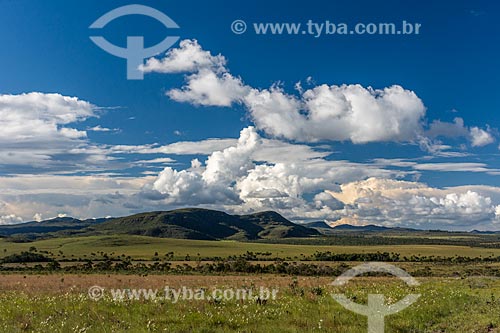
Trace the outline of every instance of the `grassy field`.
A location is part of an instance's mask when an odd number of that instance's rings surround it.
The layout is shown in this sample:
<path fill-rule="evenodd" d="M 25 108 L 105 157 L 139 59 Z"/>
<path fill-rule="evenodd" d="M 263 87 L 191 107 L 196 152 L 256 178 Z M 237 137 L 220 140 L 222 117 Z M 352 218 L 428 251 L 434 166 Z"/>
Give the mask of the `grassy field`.
<path fill-rule="evenodd" d="M 170 239 L 140 236 L 118 235 L 114 236 L 97 236 L 47 239 L 28 243 L 15 243 L 0 239 L 0 256 L 26 251 L 31 247 L 36 247 L 38 251 L 50 251 L 60 260 L 63 255 L 67 258 L 90 258 L 92 253 L 104 252 L 110 254 L 120 255 L 124 254 L 136 259 L 149 260 L 157 251 L 160 256 L 173 251 L 176 259 L 183 259 L 187 254 L 196 259 L 198 254 L 205 257 L 213 257 L 217 256 L 224 257 L 243 254 L 247 251 L 258 252 L 271 252 L 273 257 L 300 257 L 301 254 L 310 255 L 318 251 L 331 251 L 337 253 L 392 252 L 400 253 L 403 257 L 413 255 L 422 256 L 443 256 L 448 257 L 456 255 L 474 257 L 494 255 L 500 257 L 500 249 L 445 245 L 413 245 L 369 246 L 328 246 L 253 243 L 230 241 L 206 241 Z"/>
<path fill-rule="evenodd" d="M 0 332 L 133 332 L 339 332 L 367 332 L 367 319 L 345 309 L 330 296 L 332 292 L 345 294 L 357 303 L 366 303 L 368 293 L 384 294 L 388 303 L 393 303 L 410 293 L 421 294 L 420 300 L 409 308 L 386 319 L 386 332 L 496 332 L 500 332 L 500 279 L 485 275 L 498 275 L 499 262 L 458 263 L 398 262 L 398 266 L 417 277 L 421 284 L 417 287 L 408 287 L 394 277 L 357 277 L 345 287 L 331 287 L 334 276 L 311 277 L 287 275 L 235 273 L 206 275 L 198 272 L 179 275 L 179 271 L 166 274 L 149 271 L 125 273 L 117 272 L 106 274 L 91 270 L 85 274 L 59 273 L 63 270 L 29 271 L 12 270 L 0 277 Z M 173 266 L 197 266 L 196 257 L 224 257 L 252 252 L 271 253 L 273 257 L 292 258 L 311 255 L 318 251 L 340 253 L 398 252 L 403 256 L 500 256 L 500 249 L 448 245 L 330 246 L 253 243 L 229 241 L 198 241 L 118 235 L 50 239 L 26 243 L 13 243 L 4 239 L 0 240 L 0 257 L 35 249 L 37 253 L 46 253 L 58 260 L 85 258 L 99 259 L 103 252 L 115 257 L 124 255 L 153 264 L 151 260 L 156 251 L 160 257 L 174 251 L 174 258 L 168 259 Z M 257 289 L 261 286 L 278 290 L 277 298 L 262 305 L 253 298 L 242 300 L 181 300 L 175 303 L 162 297 L 166 286 L 177 289 L 184 287 L 208 290 L 234 288 Z M 158 297 L 114 298 L 112 289 L 151 289 Z M 89 297 L 88 289 L 98 285 L 104 296 L 97 301 Z M 356 266 L 360 262 L 314 262 L 313 265 Z M 34 264 L 4 264 L 4 268 L 14 265 L 29 267 Z M 192 261 L 183 261 L 186 255 L 191 255 Z M 63 262 L 62 267 L 73 263 Z"/>
<path fill-rule="evenodd" d="M 360 304 L 365 302 L 367 293 L 384 294 L 389 302 L 394 302 L 410 293 L 421 293 L 420 299 L 406 310 L 386 318 L 386 332 L 499 332 L 500 280 L 487 278 L 449 279 L 420 279 L 421 286 L 410 288 L 393 279 L 387 278 L 361 278 L 338 290 L 328 284 L 333 280 L 326 278 L 298 278 L 274 276 L 150 276 L 146 277 L 113 275 L 109 276 L 100 275 L 73 276 L 48 275 L 44 276 L 6 276 L 0 283 L 0 326 L 4 332 L 209 332 L 367 332 L 367 318 L 344 309 L 330 296 L 330 292 L 344 293 Z M 173 288 L 187 285 L 193 287 L 205 287 L 236 288 L 252 286 L 263 286 L 279 289 L 277 298 L 259 306 L 254 300 L 238 301 L 226 300 L 216 303 L 205 300 L 180 301 L 174 304 L 168 300 L 113 300 L 107 288 L 163 288 L 168 285 Z M 105 288 L 104 298 L 97 301 L 90 299 L 87 294 L 87 288 L 96 284 Z"/>

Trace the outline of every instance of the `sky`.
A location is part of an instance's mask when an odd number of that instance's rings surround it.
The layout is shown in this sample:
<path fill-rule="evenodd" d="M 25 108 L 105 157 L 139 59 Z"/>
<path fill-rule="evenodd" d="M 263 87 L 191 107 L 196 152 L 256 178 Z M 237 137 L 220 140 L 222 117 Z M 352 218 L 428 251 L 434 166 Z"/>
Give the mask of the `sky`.
<path fill-rule="evenodd" d="M 494 1 L 286 1 L 169 1 L 58 1 L 0 0 L 0 225 L 67 216 L 86 218 L 122 216 L 145 211 L 193 207 L 220 209 L 237 215 L 273 209 L 295 222 L 324 220 L 332 224 L 373 224 L 429 229 L 466 230 L 500 230 L 500 170 L 498 78 L 500 74 L 500 5 Z M 136 69 L 144 78 L 140 80 L 127 79 L 127 60 L 110 54 L 94 43 L 89 37 L 100 36 L 118 47 L 127 48 L 127 36 L 143 36 L 145 47 L 154 46 L 169 36 L 179 36 L 170 48 L 144 58 Z M 89 28 L 96 20 L 112 10 L 129 5 L 147 6 L 168 16 L 179 28 L 167 27 L 154 17 L 136 14 L 116 18 L 101 28 Z M 400 29 L 404 22 L 419 27 L 419 33 L 383 34 L 350 32 L 358 25 L 389 23 Z M 301 24 L 297 33 L 259 33 L 258 28 L 266 24 Z M 349 32 L 339 33 L 344 25 Z M 239 30 L 245 21 L 246 31 Z"/>

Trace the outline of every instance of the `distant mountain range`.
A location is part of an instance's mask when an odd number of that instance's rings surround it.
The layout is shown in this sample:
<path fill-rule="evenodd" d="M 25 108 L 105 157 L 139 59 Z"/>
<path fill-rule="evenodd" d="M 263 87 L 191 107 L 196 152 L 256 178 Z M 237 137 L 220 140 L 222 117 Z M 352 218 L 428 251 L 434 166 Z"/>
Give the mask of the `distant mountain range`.
<path fill-rule="evenodd" d="M 246 215 L 231 215 L 221 211 L 193 208 L 168 211 L 147 212 L 125 217 L 106 219 L 95 219 L 83 221 L 71 218 L 59 218 L 38 222 L 32 222 L 15 225 L 0 226 L 0 236 L 23 236 L 29 239 L 43 237 L 53 237 L 77 235 L 82 236 L 114 234 L 124 234 L 171 238 L 207 240 L 249 240 L 318 236 L 322 234 L 315 229 L 291 222 L 276 212 L 270 211 Z"/>
<path fill-rule="evenodd" d="M 317 221 L 315 222 L 311 222 L 303 224 L 305 226 L 310 227 L 308 228 L 323 229 L 332 229 L 332 227 L 325 222 L 323 221 Z"/>
<path fill-rule="evenodd" d="M 224 212 L 214 210 L 194 208 L 187 208 L 169 211 L 147 212 L 124 217 L 81 220 L 69 217 L 56 218 L 39 222 L 29 222 L 20 224 L 0 226 L 0 237 L 10 237 L 18 241 L 26 241 L 42 238 L 77 236 L 108 235 L 122 234 L 169 238 L 207 240 L 249 240 L 317 237 L 323 235 L 363 233 L 400 233 L 427 232 L 422 230 L 403 228 L 395 228 L 373 225 L 357 226 L 344 224 L 333 227 L 322 221 L 298 224 L 292 222 L 275 212 L 269 211 L 245 215 L 231 215 Z M 497 234 L 494 232 L 473 230 L 470 234 Z"/>
<path fill-rule="evenodd" d="M 41 234 L 50 233 L 67 230 L 80 230 L 90 226 L 99 224 L 109 220 L 105 218 L 81 220 L 69 217 L 59 217 L 52 219 L 46 220 L 39 222 L 33 221 L 24 223 L 0 226 L 0 236 L 8 236 L 18 234 Z"/>
<path fill-rule="evenodd" d="M 373 224 L 360 226 L 356 225 L 344 224 L 333 226 L 333 227 L 325 222 L 321 221 L 316 221 L 303 224 L 305 226 L 316 229 L 322 233 L 326 235 L 340 233 L 360 232 L 363 233 L 410 233 L 437 232 L 452 233 L 452 231 L 438 230 L 425 230 L 408 228 L 398 227 L 389 227 L 374 225 Z M 459 233 L 482 234 L 486 235 L 491 234 L 496 234 L 500 232 L 494 231 L 482 231 L 475 230 L 468 232 L 457 232 Z"/>
<path fill-rule="evenodd" d="M 393 230 L 416 231 L 420 230 L 413 229 L 393 228 L 381 226 L 373 225 L 366 225 L 360 226 L 345 224 L 338 225 L 333 227 L 325 222 L 321 221 L 313 222 L 303 224 L 306 226 L 312 228 L 319 229 L 327 229 L 323 230 L 323 233 L 328 232 L 347 232 L 351 231 L 356 232 L 381 232 Z"/>

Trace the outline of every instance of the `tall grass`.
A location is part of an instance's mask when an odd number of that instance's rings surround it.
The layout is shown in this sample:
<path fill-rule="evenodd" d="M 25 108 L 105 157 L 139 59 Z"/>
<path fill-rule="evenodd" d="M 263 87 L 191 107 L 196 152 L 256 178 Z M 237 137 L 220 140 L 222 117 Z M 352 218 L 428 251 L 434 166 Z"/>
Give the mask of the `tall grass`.
<path fill-rule="evenodd" d="M 0 294 L 0 322 L 1 332 L 184 332 L 354 332 L 366 332 L 367 318 L 352 313 L 340 306 L 330 295 L 332 291 L 345 293 L 359 304 L 365 302 L 367 293 L 383 293 L 389 302 L 394 302 L 408 294 L 417 292 L 422 295 L 418 302 L 403 311 L 386 319 L 386 332 L 499 332 L 500 316 L 500 282 L 494 279 L 480 278 L 456 279 L 426 279 L 420 287 L 410 288 L 400 283 L 378 278 L 362 278 L 338 290 L 325 284 L 316 286 L 302 285 L 299 280 L 281 288 L 277 299 L 262 305 L 253 300 L 212 302 L 208 301 L 184 301 L 174 304 L 165 300 L 114 301 L 109 294 L 99 301 L 91 300 L 85 292 L 73 290 L 34 292 L 5 291 Z M 257 282 L 260 277 L 251 277 Z"/>

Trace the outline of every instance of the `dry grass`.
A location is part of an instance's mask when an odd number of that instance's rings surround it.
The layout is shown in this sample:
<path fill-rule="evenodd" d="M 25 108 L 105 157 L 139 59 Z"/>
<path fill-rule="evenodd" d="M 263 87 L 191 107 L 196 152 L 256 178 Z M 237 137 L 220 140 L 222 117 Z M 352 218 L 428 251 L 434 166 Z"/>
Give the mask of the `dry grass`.
<path fill-rule="evenodd" d="M 179 288 L 183 286 L 197 288 L 210 286 L 229 287 L 238 287 L 248 285 L 283 288 L 287 287 L 294 281 L 294 277 L 269 275 L 255 276 L 240 275 L 230 276 L 160 275 L 150 275 L 146 276 L 132 275 L 116 275 L 92 274 L 86 275 L 64 274 L 38 275 L 29 275 L 11 274 L 11 275 L 0 275 L 0 292 L 13 291 L 22 291 L 30 294 L 35 293 L 64 293 L 69 291 L 82 292 L 86 292 L 90 286 L 98 285 L 104 288 L 164 288 L 166 285 L 174 288 Z M 329 277 L 298 277 L 297 280 L 301 286 L 306 287 L 324 286 L 330 283 L 334 280 Z"/>
<path fill-rule="evenodd" d="M 325 293 L 317 294 L 317 287 L 326 287 L 334 278 L 297 277 L 266 275 L 203 276 L 157 275 L 142 276 L 134 275 L 64 275 L 60 274 L 44 275 L 12 275 L 0 275 L 0 332 L 187 332 L 270 332 L 340 332 L 353 333 L 366 332 L 366 318 L 354 314 L 343 308 L 331 298 L 328 292 L 329 288 L 322 288 Z M 362 303 L 369 292 L 384 294 L 391 303 L 415 290 L 423 296 L 409 309 L 387 319 L 387 332 L 476 332 L 499 332 L 500 280 L 491 278 L 471 278 L 463 279 L 433 278 L 419 279 L 421 286 L 414 290 L 392 278 L 357 278 L 339 291 Z M 176 303 L 148 301 L 114 301 L 108 296 L 98 301 L 91 300 L 87 295 L 87 289 L 95 284 L 105 288 L 144 288 L 161 289 L 167 286 L 174 288 L 188 287 L 197 288 L 260 286 L 279 289 L 278 299 L 261 306 L 254 301 L 244 302 L 229 301 L 220 303 L 212 303 L 208 301 L 188 301 Z"/>

